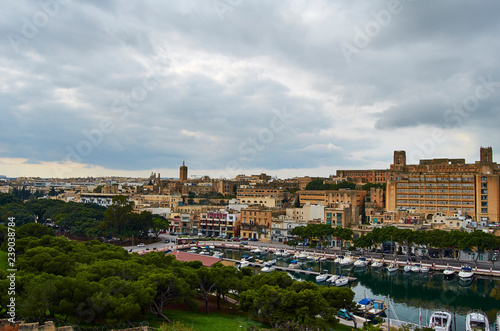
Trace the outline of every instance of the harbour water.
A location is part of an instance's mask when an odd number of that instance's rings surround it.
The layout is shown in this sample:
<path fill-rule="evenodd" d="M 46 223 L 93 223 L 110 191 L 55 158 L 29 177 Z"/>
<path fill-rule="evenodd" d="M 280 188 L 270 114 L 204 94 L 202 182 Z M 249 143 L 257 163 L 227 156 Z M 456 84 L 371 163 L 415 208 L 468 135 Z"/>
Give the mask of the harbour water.
<path fill-rule="evenodd" d="M 355 300 L 359 301 L 365 297 L 386 300 L 390 297 L 390 302 L 393 309 L 390 313 L 391 319 L 398 319 L 410 323 L 426 325 L 432 313 L 437 310 L 444 310 L 450 312 L 454 318 L 456 330 L 465 330 L 465 320 L 468 310 L 479 309 L 486 312 L 493 330 L 493 325 L 496 314 L 500 307 L 500 279 L 476 276 L 471 283 L 462 283 L 456 274 L 452 279 L 444 279 L 442 272 L 432 271 L 428 273 L 406 273 L 401 269 L 396 273 L 388 274 L 386 269 L 373 269 L 369 267 L 362 269 L 352 267 L 348 268 L 342 268 L 330 261 L 316 262 L 303 259 L 301 269 L 311 268 L 315 271 L 327 270 L 331 274 L 347 274 L 358 279 L 357 281 L 348 285 L 355 292 Z M 246 254 L 251 255 L 249 251 L 236 249 L 224 249 L 224 258 L 239 260 Z M 279 258 L 270 255 L 253 255 L 258 259 L 266 260 L 277 259 L 277 265 L 287 267 L 293 257 Z M 298 273 L 294 273 L 293 277 L 302 280 L 315 282 L 315 276 Z M 259 268 L 254 268 L 256 273 L 260 272 Z"/>

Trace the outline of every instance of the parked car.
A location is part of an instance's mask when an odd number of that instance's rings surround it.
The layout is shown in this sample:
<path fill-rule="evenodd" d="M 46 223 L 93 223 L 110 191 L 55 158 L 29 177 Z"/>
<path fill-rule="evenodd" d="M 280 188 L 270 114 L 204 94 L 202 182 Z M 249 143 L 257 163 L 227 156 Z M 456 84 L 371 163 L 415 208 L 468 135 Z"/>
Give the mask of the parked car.
<path fill-rule="evenodd" d="M 170 240 L 169 239 L 165 239 L 165 243 L 170 243 Z"/>
<path fill-rule="evenodd" d="M 248 245 L 248 241 L 241 241 L 240 244 L 243 245 Z"/>
<path fill-rule="evenodd" d="M 145 244 L 143 243 L 141 243 L 136 246 L 138 247 L 145 247 Z"/>
<path fill-rule="evenodd" d="M 238 237 L 234 237 L 233 236 L 232 241 L 240 241 L 240 238 Z"/>
<path fill-rule="evenodd" d="M 254 238 L 250 238 L 249 241 L 258 241 L 258 239 Z"/>
<path fill-rule="evenodd" d="M 244 237 L 242 237 L 241 240 L 248 240 L 248 238 Z"/>

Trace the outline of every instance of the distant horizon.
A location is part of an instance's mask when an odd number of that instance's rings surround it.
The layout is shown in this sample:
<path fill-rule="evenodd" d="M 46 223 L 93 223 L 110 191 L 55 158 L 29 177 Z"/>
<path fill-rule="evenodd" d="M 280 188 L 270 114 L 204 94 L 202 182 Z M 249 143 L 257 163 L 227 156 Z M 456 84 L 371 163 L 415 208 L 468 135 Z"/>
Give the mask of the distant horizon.
<path fill-rule="evenodd" d="M 322 167 L 318 169 L 279 169 L 275 170 L 265 169 L 241 169 L 239 172 L 232 169 L 214 169 L 208 170 L 190 169 L 189 161 L 185 161 L 188 168 L 188 179 L 193 179 L 193 176 L 200 178 L 204 176 L 208 176 L 213 179 L 219 179 L 223 178 L 227 179 L 234 178 L 238 175 L 258 175 L 264 173 L 267 175 L 281 179 L 285 179 L 308 176 L 311 177 L 327 177 L 336 175 L 337 170 L 388 170 L 393 161 L 392 155 L 385 167 L 374 168 L 358 167 L 348 167 L 340 169 L 336 169 L 331 167 Z M 75 175 L 77 176 L 58 177 L 29 175 L 22 175 L 16 176 L 4 175 L 0 175 L 8 178 L 31 177 L 37 177 L 45 179 L 85 178 L 94 177 L 115 177 L 148 179 L 152 173 L 158 174 L 164 179 L 178 180 L 179 176 L 161 176 L 163 174 L 179 174 L 179 167 L 172 169 L 138 170 L 133 172 L 149 175 L 125 175 L 124 173 L 130 171 L 118 170 L 106 170 L 110 174 Z M 478 146 L 477 151 L 477 156 L 472 160 L 468 160 L 467 158 L 458 156 L 449 156 L 429 157 L 424 159 L 465 159 L 465 164 L 472 164 L 479 160 L 479 148 L 489 146 Z M 407 165 L 418 164 L 408 160 L 408 152 L 407 154 Z M 288 174 L 285 176 L 275 175 L 277 173 Z M 227 177 L 231 172 L 234 176 Z M 91 167 L 84 167 L 87 169 L 94 169 Z M 493 162 L 495 162 L 495 156 L 493 156 Z M 330 174 L 325 175 L 329 170 Z M 226 177 L 221 177 L 221 175 L 226 175 Z M 123 173 L 119 175 L 115 173 Z"/>

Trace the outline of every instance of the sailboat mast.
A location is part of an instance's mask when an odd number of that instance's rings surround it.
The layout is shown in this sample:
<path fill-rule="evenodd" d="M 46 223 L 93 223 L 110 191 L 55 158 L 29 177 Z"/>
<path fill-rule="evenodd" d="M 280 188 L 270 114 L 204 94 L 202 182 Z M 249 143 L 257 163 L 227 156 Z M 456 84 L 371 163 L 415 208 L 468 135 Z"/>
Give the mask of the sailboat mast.
<path fill-rule="evenodd" d="M 388 331 L 390 331 L 390 295 L 388 295 L 388 310 L 387 308 L 388 314 L 388 319 L 387 317 L 388 323 Z"/>

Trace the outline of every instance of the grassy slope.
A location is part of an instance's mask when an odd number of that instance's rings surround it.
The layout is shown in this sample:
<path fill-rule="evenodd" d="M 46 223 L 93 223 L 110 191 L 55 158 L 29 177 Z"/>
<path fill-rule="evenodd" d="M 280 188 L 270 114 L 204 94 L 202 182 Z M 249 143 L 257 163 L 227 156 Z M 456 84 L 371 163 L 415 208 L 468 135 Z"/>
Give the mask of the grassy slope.
<path fill-rule="evenodd" d="M 165 310 L 164 312 L 167 317 L 173 321 L 177 320 L 181 322 L 186 326 L 194 330 L 207 331 L 242 330 L 242 331 L 246 330 L 251 326 L 258 328 L 269 328 L 264 324 L 259 322 L 245 316 L 237 315 L 228 315 L 213 313 L 208 314 L 200 312 L 177 311 L 169 310 Z"/>

